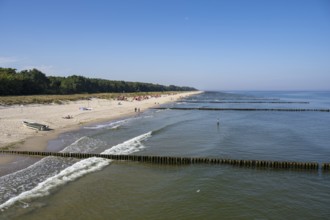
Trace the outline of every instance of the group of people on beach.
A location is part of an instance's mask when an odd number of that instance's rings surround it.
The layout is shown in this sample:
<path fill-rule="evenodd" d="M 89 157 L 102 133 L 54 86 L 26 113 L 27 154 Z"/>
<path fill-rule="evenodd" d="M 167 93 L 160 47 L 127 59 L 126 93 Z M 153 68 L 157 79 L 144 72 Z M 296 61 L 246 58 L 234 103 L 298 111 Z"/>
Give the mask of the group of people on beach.
<path fill-rule="evenodd" d="M 74 117 L 71 115 L 67 115 L 61 118 L 65 119 L 72 119 Z"/>
<path fill-rule="evenodd" d="M 155 95 L 151 95 L 137 96 L 133 97 L 131 101 L 141 101 L 146 100 L 152 98 L 159 98 L 163 96 L 159 94 Z M 116 100 L 119 101 L 129 101 L 128 97 L 127 97 L 123 95 L 119 95 L 121 96 L 117 96 Z"/>

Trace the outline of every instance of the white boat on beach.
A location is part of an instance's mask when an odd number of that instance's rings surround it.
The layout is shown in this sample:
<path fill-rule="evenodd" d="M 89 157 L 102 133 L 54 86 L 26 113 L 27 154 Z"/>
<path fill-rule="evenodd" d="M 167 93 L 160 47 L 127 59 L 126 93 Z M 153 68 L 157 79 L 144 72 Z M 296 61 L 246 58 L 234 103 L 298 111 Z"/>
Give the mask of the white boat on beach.
<path fill-rule="evenodd" d="M 40 131 L 44 131 L 49 130 L 49 127 L 46 125 L 38 123 L 32 122 L 23 121 L 23 123 L 22 121 L 23 125 L 29 128 Z"/>

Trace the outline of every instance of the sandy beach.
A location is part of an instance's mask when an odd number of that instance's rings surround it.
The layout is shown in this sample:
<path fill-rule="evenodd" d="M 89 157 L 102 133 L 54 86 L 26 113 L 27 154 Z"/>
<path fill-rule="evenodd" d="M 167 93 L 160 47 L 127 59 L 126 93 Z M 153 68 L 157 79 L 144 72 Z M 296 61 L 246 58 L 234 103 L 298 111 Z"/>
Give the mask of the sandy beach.
<path fill-rule="evenodd" d="M 126 101 L 98 99 L 85 100 L 72 102 L 68 102 L 64 104 L 34 105 L 16 106 L 9 106 L 0 108 L 0 148 L 9 148 L 17 150 L 30 150 L 41 151 L 45 149 L 49 140 L 53 139 L 61 133 L 71 130 L 77 129 L 86 124 L 126 117 L 137 114 L 136 110 L 141 112 L 153 107 L 166 103 L 175 101 L 183 97 L 195 94 L 201 92 L 188 92 L 171 95 L 163 95 L 159 97 L 147 97 L 139 101 L 129 97 Z M 50 131 L 37 131 L 23 126 L 22 121 L 36 122 L 49 126 Z M 0 157 L 0 163 L 6 163 L 8 159 L 7 157 Z M 64 118 L 71 115 L 71 118 Z"/>

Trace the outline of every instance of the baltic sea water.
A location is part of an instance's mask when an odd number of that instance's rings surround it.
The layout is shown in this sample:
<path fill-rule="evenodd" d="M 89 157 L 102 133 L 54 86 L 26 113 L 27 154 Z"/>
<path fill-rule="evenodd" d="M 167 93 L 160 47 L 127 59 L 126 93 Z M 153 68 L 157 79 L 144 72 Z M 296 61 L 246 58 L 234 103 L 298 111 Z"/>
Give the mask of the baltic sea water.
<path fill-rule="evenodd" d="M 97 158 L 93 158 L 82 160 L 47 157 L 21 171 L 0 177 L 0 219 L 185 219 L 328 219 L 330 215 L 328 207 L 330 200 L 330 174 L 318 171 L 305 171 L 243 168 L 221 165 L 201 165 L 173 166 L 155 165 L 132 162 L 118 162 Z M 48 151 L 86 152 L 120 154 L 213 157 L 240 159 L 318 162 L 330 162 L 330 112 L 288 112 L 246 111 L 150 110 L 144 113 L 131 118 L 83 127 L 81 130 L 64 134 L 49 143 Z M 275 108 L 330 109 L 330 92 L 207 92 L 169 105 L 177 107 L 248 108 Z"/>

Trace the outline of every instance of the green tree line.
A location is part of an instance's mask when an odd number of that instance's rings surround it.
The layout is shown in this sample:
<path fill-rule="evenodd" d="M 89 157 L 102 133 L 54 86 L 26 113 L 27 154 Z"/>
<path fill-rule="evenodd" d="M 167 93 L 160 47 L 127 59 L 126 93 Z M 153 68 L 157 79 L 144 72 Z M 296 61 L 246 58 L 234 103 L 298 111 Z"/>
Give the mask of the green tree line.
<path fill-rule="evenodd" d="M 197 89 L 190 87 L 182 87 L 173 85 L 167 86 L 157 84 L 138 82 L 117 81 L 93 78 L 87 78 L 82 76 L 74 75 L 66 77 L 47 76 L 37 69 L 27 70 L 23 70 L 19 72 L 12 68 L 0 68 L 0 96 L 19 95 L 34 95 L 57 94 L 71 94 L 94 93 L 105 93 L 109 92 L 113 93 L 132 92 L 148 92 L 171 91 L 193 91 Z"/>

